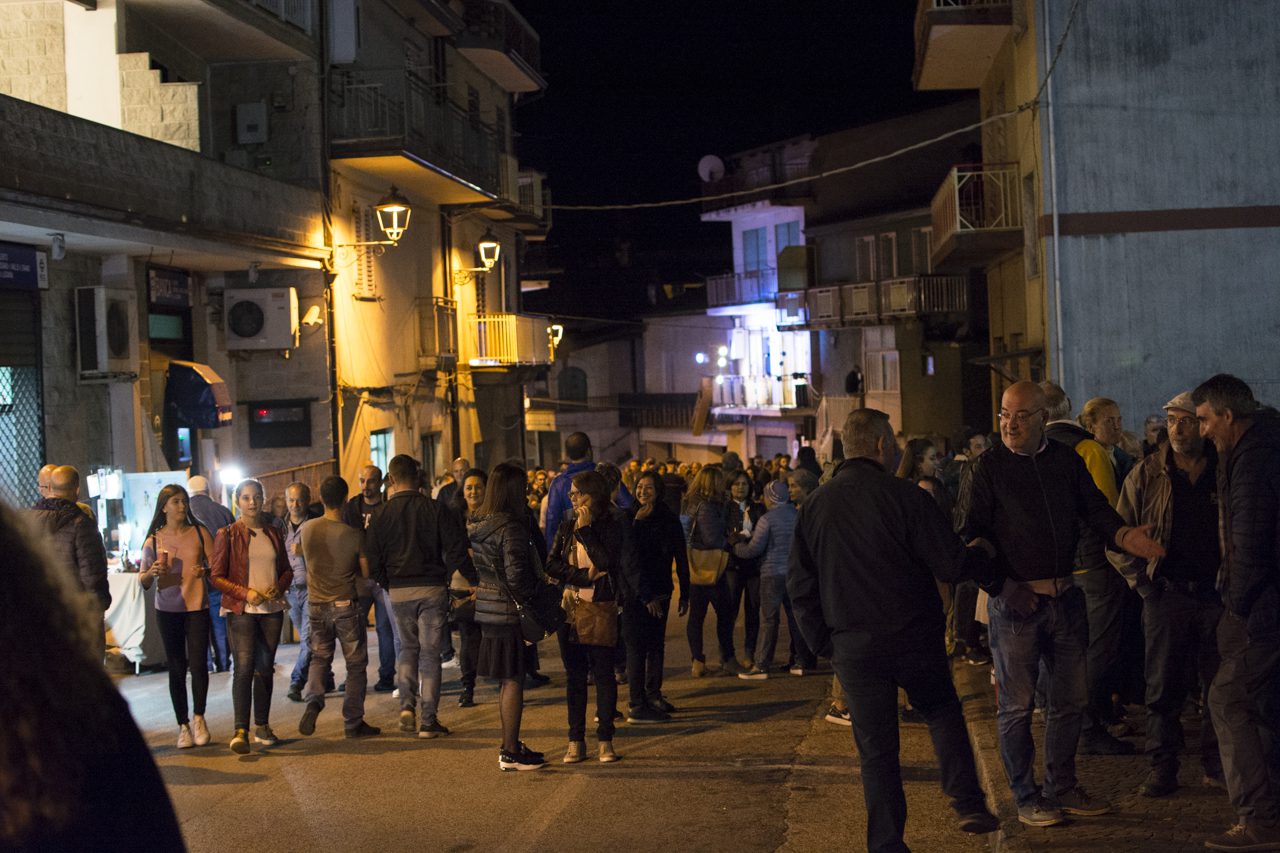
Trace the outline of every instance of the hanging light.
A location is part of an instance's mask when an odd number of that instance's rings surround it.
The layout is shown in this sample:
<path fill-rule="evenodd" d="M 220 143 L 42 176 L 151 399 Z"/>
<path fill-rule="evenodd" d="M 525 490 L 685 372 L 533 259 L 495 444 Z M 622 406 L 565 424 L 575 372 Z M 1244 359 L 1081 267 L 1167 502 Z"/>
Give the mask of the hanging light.
<path fill-rule="evenodd" d="M 486 271 L 490 271 L 496 264 L 499 258 L 501 247 L 492 231 L 487 229 L 477 246 L 482 268 Z"/>
<path fill-rule="evenodd" d="M 388 194 L 375 206 L 375 210 L 380 228 L 392 244 L 397 243 L 407 229 L 412 211 L 409 201 L 398 192 L 397 188 L 393 185 Z"/>

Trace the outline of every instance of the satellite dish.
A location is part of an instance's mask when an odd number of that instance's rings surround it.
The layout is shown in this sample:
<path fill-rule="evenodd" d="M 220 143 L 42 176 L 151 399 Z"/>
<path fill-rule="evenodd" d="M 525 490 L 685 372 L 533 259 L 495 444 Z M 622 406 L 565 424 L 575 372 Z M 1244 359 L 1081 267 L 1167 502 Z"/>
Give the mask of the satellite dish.
<path fill-rule="evenodd" d="M 725 174 L 725 166 L 722 160 L 717 156 L 712 153 L 701 158 L 698 163 L 697 169 L 699 176 L 704 183 L 713 183 L 722 179 Z"/>

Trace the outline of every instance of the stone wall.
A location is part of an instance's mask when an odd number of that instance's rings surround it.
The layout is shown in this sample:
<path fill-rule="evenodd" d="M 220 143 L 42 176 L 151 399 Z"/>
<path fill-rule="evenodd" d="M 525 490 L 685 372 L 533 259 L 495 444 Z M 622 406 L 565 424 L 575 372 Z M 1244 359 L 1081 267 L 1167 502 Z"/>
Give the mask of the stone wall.
<path fill-rule="evenodd" d="M 199 83 L 162 83 L 160 72 L 150 68 L 150 53 L 129 53 L 118 56 L 121 82 L 121 129 L 193 151 L 200 151 Z"/>
<path fill-rule="evenodd" d="M 3 15 L 0 19 L 0 93 L 58 110 L 65 110 L 67 106 L 62 0 L 32 0 L 32 2 L 3 3 Z"/>
<path fill-rule="evenodd" d="M 321 90 L 319 77 L 312 63 L 232 63 L 210 66 L 209 74 L 211 137 L 212 141 L 211 156 L 283 181 L 319 189 L 323 187 L 327 175 L 322 168 Z M 268 140 L 262 144 L 240 145 L 236 138 L 236 105 L 265 101 L 268 114 Z"/>

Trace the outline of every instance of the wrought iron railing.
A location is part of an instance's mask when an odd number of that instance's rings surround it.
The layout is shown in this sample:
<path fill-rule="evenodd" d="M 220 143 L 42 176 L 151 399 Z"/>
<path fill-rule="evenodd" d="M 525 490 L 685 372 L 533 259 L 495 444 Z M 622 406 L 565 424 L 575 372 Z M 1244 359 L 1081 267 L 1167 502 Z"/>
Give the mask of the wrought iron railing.
<path fill-rule="evenodd" d="M 984 231 L 1020 230 L 1022 226 L 1018 170 L 1015 164 L 977 164 L 954 167 L 949 173 L 932 201 L 931 214 L 935 246 L 959 233 Z"/>
<path fill-rule="evenodd" d="M 540 71 L 540 40 L 533 28 L 512 8 L 502 0 L 471 0 L 466 4 L 465 21 L 467 31 L 503 47 L 505 51 L 516 54 L 535 71 Z"/>
<path fill-rule="evenodd" d="M 709 307 L 744 304 L 759 302 L 773 302 L 778 292 L 776 268 L 736 273 L 732 273 L 709 277 L 707 281 L 707 298 Z"/>
<path fill-rule="evenodd" d="M 471 366 L 509 366 L 527 364 L 549 364 L 552 360 L 547 319 L 510 313 L 481 313 L 474 315 L 471 327 L 474 337 L 473 355 L 469 358 Z"/>
<path fill-rule="evenodd" d="M 311 33 L 314 19 L 314 0 L 253 0 L 254 5 L 270 12 L 284 21 L 309 34 Z"/>
<path fill-rule="evenodd" d="M 646 394 L 619 394 L 617 402 L 620 427 L 670 429 L 688 430 L 692 422 L 698 394 Z"/>
<path fill-rule="evenodd" d="M 397 146 L 495 196 L 504 194 L 503 173 L 499 164 L 500 144 L 492 128 L 473 114 L 447 98 L 444 84 L 411 72 L 360 69 L 353 71 L 334 71 L 331 83 L 330 131 L 335 157 L 347 150 L 365 150 Z"/>

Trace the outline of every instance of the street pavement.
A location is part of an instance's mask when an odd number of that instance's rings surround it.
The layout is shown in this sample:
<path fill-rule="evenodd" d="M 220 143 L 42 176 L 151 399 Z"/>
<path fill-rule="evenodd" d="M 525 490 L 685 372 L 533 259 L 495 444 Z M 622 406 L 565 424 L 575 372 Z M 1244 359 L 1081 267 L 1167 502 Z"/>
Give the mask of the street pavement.
<path fill-rule="evenodd" d="M 692 679 L 683 620 L 672 616 L 667 641 L 666 695 L 679 709 L 671 723 L 637 726 L 620 723 L 615 739 L 620 763 L 561 764 L 566 741 L 564 680 L 554 640 L 542 643 L 542 670 L 553 677 L 551 685 L 528 691 L 522 736 L 531 747 L 547 752 L 551 765 L 536 772 L 502 773 L 496 768 L 499 732 L 495 687 L 481 682 L 475 709 L 457 708 L 457 668 L 446 668 L 440 719 L 453 733 L 448 737 L 423 741 L 397 732 L 398 699 L 369 692 L 365 719 L 384 730 L 382 737 L 352 741 L 342 738 L 341 696 L 331 695 L 312 738 L 300 737 L 296 728 L 303 706 L 284 697 L 297 645 L 282 646 L 277 660 L 271 723 L 282 743 L 240 758 L 227 749 L 232 726 L 229 674 L 212 674 L 207 717 L 215 742 L 207 747 L 179 751 L 164 673 L 124 677 L 118 683 L 157 760 L 191 851 L 351 849 L 390 849 L 530 851 L 666 850 L 699 851 L 821 851 L 865 848 L 865 817 L 850 728 L 824 722 L 831 671 L 800 678 L 783 673 L 764 682 L 721 675 Z M 926 728 L 911 724 L 902 728 L 903 773 L 909 810 L 907 841 L 914 851 L 981 851 L 987 840 L 956 832 L 948 804 L 938 788 L 938 774 Z M 594 727 L 588 722 L 588 754 L 595 751 Z M 334 667 L 339 681 L 345 678 L 340 656 Z M 785 662 L 785 638 L 778 656 Z"/>

